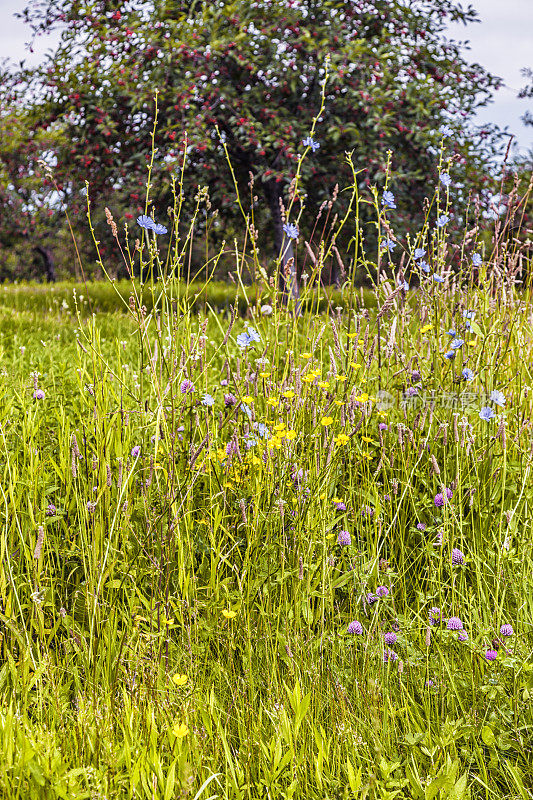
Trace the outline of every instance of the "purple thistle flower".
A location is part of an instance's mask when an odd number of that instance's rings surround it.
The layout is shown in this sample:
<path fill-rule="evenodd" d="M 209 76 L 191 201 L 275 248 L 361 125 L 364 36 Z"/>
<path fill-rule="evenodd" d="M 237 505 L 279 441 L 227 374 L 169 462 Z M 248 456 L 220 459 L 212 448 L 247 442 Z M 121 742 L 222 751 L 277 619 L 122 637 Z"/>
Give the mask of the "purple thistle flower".
<path fill-rule="evenodd" d="M 431 625 L 435 625 L 441 621 L 441 609 L 438 607 L 432 607 L 429 611 L 429 620 Z"/>
<path fill-rule="evenodd" d="M 501 626 L 500 630 L 500 634 L 505 637 L 509 637 L 513 635 L 514 631 L 511 625 L 506 623 Z"/>
<path fill-rule="evenodd" d="M 36 389 L 33 394 L 33 398 L 37 400 L 41 400 L 45 398 L 45 392 L 41 389 Z"/>
<path fill-rule="evenodd" d="M 457 637 L 459 642 L 460 641 L 463 642 L 468 640 L 468 633 L 465 631 L 463 630 L 459 631 L 459 632 Z"/>
<path fill-rule="evenodd" d="M 396 643 L 398 638 L 396 633 L 394 632 L 387 632 L 384 636 L 384 640 L 385 644 L 392 646 Z"/>
<path fill-rule="evenodd" d="M 426 524 L 421 522 L 418 522 L 416 526 L 417 529 L 422 532 L 426 530 Z"/>
<path fill-rule="evenodd" d="M 348 624 L 348 628 L 347 629 L 349 634 L 361 635 L 363 632 L 363 627 L 359 621 L 353 621 Z"/>
<path fill-rule="evenodd" d="M 390 649 L 386 648 L 384 651 L 383 658 L 384 663 L 388 663 L 390 661 L 394 662 L 398 660 L 398 654 L 394 651 Z"/>
<path fill-rule="evenodd" d="M 181 383 L 180 388 L 180 392 L 183 394 L 188 394 L 194 392 L 195 388 L 193 382 L 188 379 L 186 379 Z"/>
<path fill-rule="evenodd" d="M 339 502 L 334 504 L 337 511 L 346 511 L 346 506 L 344 502 Z"/>
<path fill-rule="evenodd" d="M 451 557 L 452 565 L 464 565 L 464 555 L 462 551 L 455 547 L 452 551 Z"/>
<path fill-rule="evenodd" d="M 232 394 L 225 394 L 224 397 L 224 403 L 226 407 L 231 407 L 237 404 L 237 398 Z"/>
<path fill-rule="evenodd" d="M 459 630 L 463 630 L 463 624 L 461 620 L 457 617 L 450 617 L 447 622 L 447 629 L 452 631 Z"/>
<path fill-rule="evenodd" d="M 498 654 L 496 650 L 490 649 L 486 651 L 485 655 L 485 659 L 490 662 L 492 662 L 496 660 Z"/>
<path fill-rule="evenodd" d="M 390 592 L 389 588 L 385 586 L 378 586 L 376 590 L 376 594 L 378 598 L 382 598 L 388 596 Z"/>
<path fill-rule="evenodd" d="M 388 430 L 388 426 L 384 422 L 380 422 L 382 423 L 379 423 L 379 430 L 384 431 Z"/>
<path fill-rule="evenodd" d="M 349 532 L 345 530 L 341 530 L 338 535 L 338 544 L 342 546 L 347 546 L 351 545 L 351 537 Z"/>
<path fill-rule="evenodd" d="M 449 501 L 453 496 L 453 492 L 450 488 L 446 488 L 444 493 L 437 493 L 434 499 L 434 503 L 436 507 L 441 507 Z"/>
<path fill-rule="evenodd" d="M 55 505 L 51 503 L 47 507 L 45 513 L 46 516 L 52 516 L 56 515 L 57 509 Z"/>
<path fill-rule="evenodd" d="M 131 451 L 131 454 L 133 458 L 137 458 L 140 454 L 141 452 L 141 447 L 138 445 L 137 445 L 133 447 Z"/>
<path fill-rule="evenodd" d="M 373 593 L 369 593 L 366 597 L 366 601 L 368 605 L 372 605 L 377 602 L 379 598 L 374 594 Z"/>

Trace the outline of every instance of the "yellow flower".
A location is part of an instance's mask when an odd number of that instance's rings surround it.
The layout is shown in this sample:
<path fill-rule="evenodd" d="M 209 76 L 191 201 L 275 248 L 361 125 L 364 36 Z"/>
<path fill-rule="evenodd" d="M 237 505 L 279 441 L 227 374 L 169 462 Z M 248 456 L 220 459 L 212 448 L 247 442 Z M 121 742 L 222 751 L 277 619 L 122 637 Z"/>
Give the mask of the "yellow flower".
<path fill-rule="evenodd" d="M 333 418 L 331 417 L 322 417 L 321 419 L 321 423 L 323 426 L 327 426 L 333 423 Z"/>
<path fill-rule="evenodd" d="M 371 438 L 363 436 L 364 437 L 361 437 L 364 442 L 370 443 L 374 445 L 377 445 L 378 443 L 371 439 Z"/>
<path fill-rule="evenodd" d="M 274 407 L 278 406 L 279 402 L 279 399 L 275 397 L 269 397 L 266 402 L 268 406 Z"/>
<path fill-rule="evenodd" d="M 314 373 L 308 373 L 302 377 L 302 380 L 307 383 L 310 383 L 314 381 L 315 380 L 315 376 Z"/>
<path fill-rule="evenodd" d="M 329 382 L 330 381 L 321 381 L 317 384 L 319 388 L 328 389 L 330 385 Z"/>
<path fill-rule="evenodd" d="M 302 358 L 309 359 L 312 357 L 312 353 L 308 352 L 304 353 L 302 353 L 301 356 Z"/>
<path fill-rule="evenodd" d="M 223 609 L 222 612 L 223 616 L 227 619 L 232 619 L 236 616 L 236 612 L 232 610 L 227 609 Z"/>
<path fill-rule="evenodd" d="M 472 347 L 476 347 L 477 345 L 477 341 L 475 340 L 471 340 L 467 342 L 468 346 Z"/>
<path fill-rule="evenodd" d="M 340 400 L 335 400 L 334 402 L 337 406 L 341 407 L 340 406 L 344 405 L 344 401 Z"/>
<path fill-rule="evenodd" d="M 360 369 L 362 365 L 354 362 L 350 362 L 350 366 L 354 369 Z"/>
<path fill-rule="evenodd" d="M 424 326 L 420 329 L 420 333 L 423 334 L 433 329 L 433 325 L 431 324 L 429 324 Z"/>
<path fill-rule="evenodd" d="M 283 391 L 283 396 L 288 399 L 290 399 L 294 398 L 295 394 L 296 393 L 292 390 L 288 390 L 284 392 Z"/>
<path fill-rule="evenodd" d="M 248 404 L 254 402 L 254 398 L 251 396 L 246 396 L 242 398 L 242 401 Z"/>
<path fill-rule="evenodd" d="M 325 493 L 321 493 L 319 497 L 320 500 L 324 500 L 326 498 L 326 494 Z"/>
<path fill-rule="evenodd" d="M 351 332 L 346 334 L 348 338 L 353 338 L 357 335 L 356 332 Z"/>
<path fill-rule="evenodd" d="M 188 676 L 184 674 L 176 674 L 172 676 L 172 678 L 173 683 L 177 686 L 182 686 L 186 684 L 188 680 Z"/>
<path fill-rule="evenodd" d="M 189 733 L 189 729 L 187 725 L 183 723 L 179 724 L 175 724 L 171 730 L 176 738 L 181 739 L 185 737 Z"/>
<path fill-rule="evenodd" d="M 280 423 L 274 426 L 274 430 L 279 431 L 284 430 L 286 426 L 286 424 L 284 423 Z"/>
<path fill-rule="evenodd" d="M 343 382 L 347 380 L 347 376 L 341 375 L 337 375 L 337 376 L 336 380 L 339 381 Z"/>
<path fill-rule="evenodd" d="M 333 439 L 336 444 L 343 445 L 347 444 L 349 442 L 349 438 L 350 437 L 345 434 L 342 433 Z"/>
<path fill-rule="evenodd" d="M 261 372 L 260 375 L 261 378 L 266 378 L 270 376 L 270 372 Z"/>
<path fill-rule="evenodd" d="M 367 393 L 363 393 L 360 395 L 355 397 L 354 400 L 357 402 L 364 403 L 368 401 L 369 397 Z"/>
<path fill-rule="evenodd" d="M 292 430 L 288 430 L 285 434 L 287 440 L 293 440 L 295 439 L 297 435 L 296 431 Z"/>

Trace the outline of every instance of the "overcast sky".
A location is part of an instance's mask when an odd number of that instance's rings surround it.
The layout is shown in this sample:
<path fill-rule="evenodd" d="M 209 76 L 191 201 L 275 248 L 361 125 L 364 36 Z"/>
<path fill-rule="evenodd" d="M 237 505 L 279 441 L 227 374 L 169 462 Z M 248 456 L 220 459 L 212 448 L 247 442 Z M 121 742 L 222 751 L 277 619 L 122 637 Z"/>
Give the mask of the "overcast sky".
<path fill-rule="evenodd" d="M 454 26 L 449 32 L 450 38 L 470 41 L 470 51 L 467 55 L 470 61 L 479 63 L 494 74 L 504 78 L 505 85 L 495 96 L 494 102 L 478 116 L 480 123 L 490 121 L 507 128 L 516 136 L 521 150 L 525 151 L 533 146 L 533 127 L 526 128 L 521 122 L 520 117 L 529 106 L 533 112 L 533 101 L 518 100 L 516 96 L 524 81 L 520 73 L 521 67 L 533 67 L 533 0 L 463 0 L 464 7 L 470 1 L 480 14 L 481 23 L 467 26 Z M 30 36 L 27 27 L 13 16 L 15 12 L 22 10 L 32 0 L 0 0 L 0 57 L 8 57 L 16 61 L 26 58 L 29 64 L 40 59 L 45 51 L 54 44 L 54 40 L 40 40 L 37 44 L 34 54 L 30 54 L 24 46 Z"/>

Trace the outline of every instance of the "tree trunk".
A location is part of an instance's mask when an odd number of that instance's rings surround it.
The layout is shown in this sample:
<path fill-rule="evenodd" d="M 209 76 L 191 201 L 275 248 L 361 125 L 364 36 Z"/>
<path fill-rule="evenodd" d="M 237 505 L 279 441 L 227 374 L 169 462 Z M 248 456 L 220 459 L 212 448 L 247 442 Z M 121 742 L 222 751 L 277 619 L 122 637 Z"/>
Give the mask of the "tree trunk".
<path fill-rule="evenodd" d="M 41 256 L 46 275 L 47 281 L 50 282 L 56 282 L 56 275 L 54 262 L 52 254 L 50 250 L 42 246 L 38 245 L 33 248 L 36 253 Z"/>
<path fill-rule="evenodd" d="M 275 245 L 277 256 L 280 260 L 278 283 L 284 302 L 287 303 L 289 299 L 297 300 L 299 296 L 299 291 L 293 245 L 291 239 L 286 236 L 283 230 L 283 220 L 280 205 L 281 193 L 278 185 L 274 179 L 264 184 L 266 197 L 271 214 L 272 219 Z"/>

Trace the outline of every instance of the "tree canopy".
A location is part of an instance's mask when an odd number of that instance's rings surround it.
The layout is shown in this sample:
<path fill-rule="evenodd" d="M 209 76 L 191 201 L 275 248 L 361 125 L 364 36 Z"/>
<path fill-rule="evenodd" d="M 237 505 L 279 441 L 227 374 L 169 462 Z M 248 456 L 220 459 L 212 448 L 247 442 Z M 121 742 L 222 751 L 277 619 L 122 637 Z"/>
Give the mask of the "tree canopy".
<path fill-rule="evenodd" d="M 0 149 L 0 166 L 6 200 L 19 210 L 0 223 L 0 237 L 4 238 L 11 218 L 39 218 L 39 229 L 50 235 L 37 209 L 45 206 L 57 231 L 60 199 L 70 209 L 79 238 L 83 241 L 85 180 L 102 221 L 104 204 L 109 205 L 118 219 L 131 220 L 144 211 L 144 186 L 152 147 L 154 93 L 158 90 L 158 124 L 154 140 L 156 155 L 152 177 L 157 214 L 164 217 L 169 203 L 169 176 L 178 173 L 186 153 L 184 200 L 191 210 L 196 186 L 207 186 L 212 203 L 220 212 L 220 227 L 237 230 L 234 190 L 224 151 L 226 147 L 244 203 L 250 198 L 249 181 L 253 175 L 257 222 L 278 254 L 283 244 L 283 203 L 297 171 L 311 221 L 322 203 L 335 197 L 341 209 L 345 198 L 340 189 L 354 181 L 343 154 L 352 151 L 362 188 L 381 182 L 391 150 L 399 226 L 416 225 L 435 176 L 435 156 L 443 124 L 452 129 L 456 182 L 479 192 L 487 185 L 486 167 L 498 140 L 494 129 L 473 130 L 475 110 L 488 102 L 499 81 L 478 65 L 466 62 L 460 43 L 448 40 L 444 32 L 449 21 L 474 22 L 476 11 L 449 0 L 221 0 L 217 2 L 134 0 L 37 0 L 22 14 L 37 36 L 59 27 L 62 36 L 58 48 L 40 67 L 3 74 L 2 125 L 15 133 Z M 60 198 L 44 172 L 42 159 L 52 168 Z M 304 236 L 311 237 L 311 227 L 302 220 Z M 324 89 L 326 59 L 329 77 Z"/>

